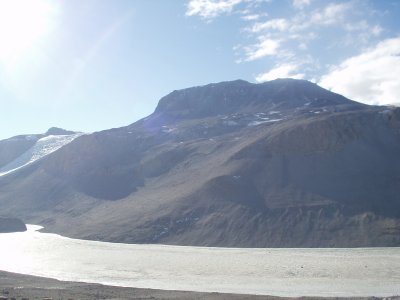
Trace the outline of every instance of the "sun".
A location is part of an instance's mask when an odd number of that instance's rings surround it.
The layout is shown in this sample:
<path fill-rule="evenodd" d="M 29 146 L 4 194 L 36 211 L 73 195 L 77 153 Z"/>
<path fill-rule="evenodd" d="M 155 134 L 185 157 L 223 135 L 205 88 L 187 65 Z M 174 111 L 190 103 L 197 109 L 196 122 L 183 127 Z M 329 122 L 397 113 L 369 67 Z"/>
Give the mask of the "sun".
<path fill-rule="evenodd" d="M 40 39 L 48 33 L 50 29 L 55 7 L 50 0 L 0 0 L 0 65 L 7 65 L 14 64 L 24 57 L 24 55 L 30 51 Z"/>

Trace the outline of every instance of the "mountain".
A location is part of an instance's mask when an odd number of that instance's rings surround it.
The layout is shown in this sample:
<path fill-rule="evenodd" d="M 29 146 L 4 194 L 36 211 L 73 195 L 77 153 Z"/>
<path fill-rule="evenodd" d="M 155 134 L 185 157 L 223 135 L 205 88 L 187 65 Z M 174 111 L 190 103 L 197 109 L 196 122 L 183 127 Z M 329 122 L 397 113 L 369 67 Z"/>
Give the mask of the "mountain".
<path fill-rule="evenodd" d="M 52 127 L 44 134 L 23 135 L 17 136 L 4 140 L 0 141 L 0 176 L 2 176 L 15 171 L 44 157 L 62 147 L 82 134 L 54 127 Z"/>
<path fill-rule="evenodd" d="M 0 233 L 20 232 L 23 232 L 27 230 L 26 226 L 21 220 L 14 218 L 12 218 L 0 217 Z"/>
<path fill-rule="evenodd" d="M 358 103 L 303 80 L 281 79 L 255 85 L 242 80 L 212 84 L 172 92 L 161 99 L 153 114 L 128 126 L 81 136 L 37 162 L 0 178 L 0 205 L 3 214 L 19 216 L 28 222 L 45 226 L 45 230 L 79 238 L 118 242 L 241 247 L 331 247 L 400 246 L 400 108 L 371 106 Z"/>
<path fill-rule="evenodd" d="M 155 111 L 155 114 L 161 114 L 171 120 L 180 120 L 190 118 L 200 118 L 214 116 L 219 114 L 250 113 L 255 113 L 264 111 L 301 109 L 305 106 L 314 107 L 324 107 L 359 106 L 360 104 L 349 100 L 342 96 L 330 92 L 316 85 L 304 80 L 282 79 L 267 82 L 260 84 L 254 84 L 241 80 L 216 84 L 210 84 L 205 86 L 186 89 L 173 92 L 161 99 Z"/>

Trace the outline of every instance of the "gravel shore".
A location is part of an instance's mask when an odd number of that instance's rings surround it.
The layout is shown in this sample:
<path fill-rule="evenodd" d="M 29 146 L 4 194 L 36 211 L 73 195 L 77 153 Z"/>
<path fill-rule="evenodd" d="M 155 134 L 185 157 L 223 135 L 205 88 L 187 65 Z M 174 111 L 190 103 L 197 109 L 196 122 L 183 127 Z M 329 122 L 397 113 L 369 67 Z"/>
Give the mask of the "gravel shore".
<path fill-rule="evenodd" d="M 287 300 L 296 298 L 287 298 L 271 296 L 241 295 L 233 294 L 211 293 L 203 293 L 179 291 L 172 291 L 148 289 L 130 288 L 107 286 L 96 284 L 60 281 L 52 279 L 18 274 L 0 271 L 0 300 L 6 299 L 10 300 L 37 299 L 45 300 L 58 299 L 72 300 L 79 299 L 162 299 L 193 299 L 216 300 L 263 300 Z M 350 298 L 354 300 L 360 299 L 367 300 L 380 299 L 378 298 L 370 297 L 368 298 Z M 400 297 L 384 298 L 390 300 L 400 300 Z M 303 297 L 299 299 L 321 299 L 319 298 Z M 339 298 L 329 298 L 333 300 Z"/>

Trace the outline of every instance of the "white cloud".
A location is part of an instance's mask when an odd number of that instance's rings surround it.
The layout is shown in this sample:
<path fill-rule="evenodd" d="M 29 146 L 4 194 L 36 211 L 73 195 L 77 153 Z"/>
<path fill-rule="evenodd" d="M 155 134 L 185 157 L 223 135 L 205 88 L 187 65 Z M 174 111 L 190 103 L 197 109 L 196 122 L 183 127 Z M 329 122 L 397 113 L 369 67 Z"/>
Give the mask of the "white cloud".
<path fill-rule="evenodd" d="M 375 36 L 375 37 L 380 35 L 383 30 L 381 26 L 377 25 L 373 25 L 369 24 L 366 20 L 361 20 L 363 21 L 355 22 L 351 22 L 344 24 L 344 28 L 347 32 L 351 33 L 356 32 L 360 32 L 360 36 L 368 41 L 370 37 Z"/>
<path fill-rule="evenodd" d="M 312 0 L 293 0 L 293 6 L 297 9 L 302 9 L 307 6 L 310 5 L 311 1 Z"/>
<path fill-rule="evenodd" d="M 376 36 L 380 35 L 383 30 L 383 28 L 381 26 L 377 25 L 375 25 L 372 29 L 372 33 L 375 37 Z"/>
<path fill-rule="evenodd" d="M 214 18 L 222 14 L 230 13 L 234 7 L 242 2 L 244 0 L 191 0 L 188 4 L 186 14 L 188 16 L 192 16 L 197 15 L 203 18 L 208 19 Z"/>
<path fill-rule="evenodd" d="M 345 30 L 348 31 L 352 32 L 353 31 L 364 31 L 368 29 L 369 29 L 369 24 L 364 20 L 363 20 L 359 22 L 347 23 L 344 26 Z"/>
<path fill-rule="evenodd" d="M 285 31 L 289 26 L 289 24 L 287 20 L 282 18 L 276 18 L 278 19 L 274 19 L 264 22 L 259 22 L 254 24 L 250 31 L 255 33 L 257 32 L 273 29 L 271 30 Z"/>
<path fill-rule="evenodd" d="M 344 95 L 349 98 L 369 104 L 392 104 L 400 102 L 400 38 L 395 38 L 382 41 L 373 48 L 367 50 L 363 53 L 345 60 L 339 66 L 334 68 L 320 79 L 319 84 L 324 87 Z"/>
<path fill-rule="evenodd" d="M 279 40 L 275 40 L 268 38 L 264 39 L 262 39 L 258 44 L 248 47 L 245 48 L 246 54 L 246 61 L 253 61 L 261 58 L 267 56 L 269 56 L 277 54 L 277 51 L 280 45 L 280 41 Z"/>
<path fill-rule="evenodd" d="M 300 79 L 304 78 L 304 74 L 300 73 L 296 73 L 297 70 L 299 66 L 295 64 L 283 64 L 265 73 L 260 74 L 256 77 L 256 81 L 259 82 L 263 82 L 276 79 L 279 78 L 291 78 Z"/>
<path fill-rule="evenodd" d="M 293 33 L 303 33 L 307 31 L 313 33 L 313 31 L 318 30 L 323 26 L 325 27 L 334 26 L 340 25 L 341 26 L 353 29 L 355 25 L 350 21 L 348 21 L 349 17 L 348 14 L 353 6 L 353 2 L 346 2 L 344 3 L 331 3 L 324 7 L 320 8 L 310 11 L 305 11 L 303 10 L 295 15 L 291 21 L 289 31 Z"/>
<path fill-rule="evenodd" d="M 331 25 L 343 21 L 346 12 L 352 7 L 351 3 L 347 2 L 349 3 L 332 3 L 327 6 L 321 11 L 317 11 L 313 13 L 311 20 L 310 25 L 314 25 L 318 24 L 323 25 Z"/>
<path fill-rule="evenodd" d="M 260 18 L 260 15 L 258 14 L 248 14 L 250 15 L 246 15 L 240 18 L 243 18 L 241 19 L 248 21 L 252 21 L 256 20 Z"/>
<path fill-rule="evenodd" d="M 304 43 L 300 43 L 299 45 L 299 49 L 302 50 L 307 50 L 308 47 L 306 43 L 302 42 Z"/>

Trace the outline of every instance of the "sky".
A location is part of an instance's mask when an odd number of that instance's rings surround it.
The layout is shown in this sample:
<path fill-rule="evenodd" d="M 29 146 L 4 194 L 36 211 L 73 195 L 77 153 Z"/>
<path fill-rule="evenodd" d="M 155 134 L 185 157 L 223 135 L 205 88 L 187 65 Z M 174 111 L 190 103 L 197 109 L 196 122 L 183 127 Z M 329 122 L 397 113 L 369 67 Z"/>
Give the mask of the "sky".
<path fill-rule="evenodd" d="M 400 0 L 151 0 L 0 0 L 0 140 L 21 134 L 42 133 L 54 126 L 76 131 L 91 132 L 128 125 L 152 113 L 160 98 L 174 90 L 216 82 L 242 79 L 255 83 L 286 77 L 309 80 L 351 99 L 365 103 L 383 105 L 400 104 Z"/>

